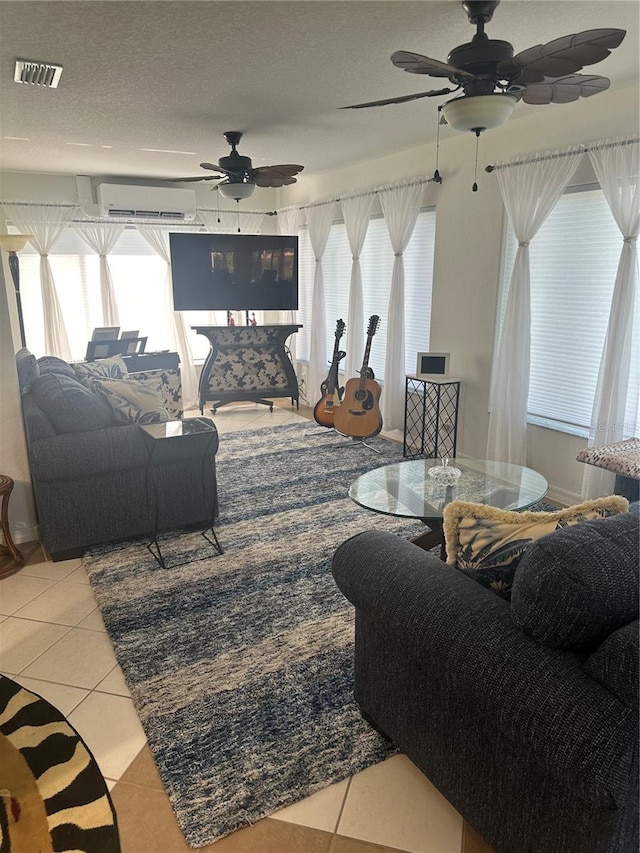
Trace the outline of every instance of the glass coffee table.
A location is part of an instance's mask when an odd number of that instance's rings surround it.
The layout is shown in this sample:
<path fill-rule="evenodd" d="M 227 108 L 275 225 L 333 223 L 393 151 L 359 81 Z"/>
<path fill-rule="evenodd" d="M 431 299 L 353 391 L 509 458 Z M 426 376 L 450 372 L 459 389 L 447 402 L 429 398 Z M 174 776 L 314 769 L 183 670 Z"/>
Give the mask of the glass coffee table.
<path fill-rule="evenodd" d="M 453 486 L 437 485 L 428 474 L 429 468 L 442 465 L 440 459 L 427 459 L 409 460 L 376 468 L 360 476 L 349 488 L 349 498 L 364 508 L 383 514 L 418 519 L 430 527 L 428 531 L 412 541 L 426 550 L 441 545 L 441 557 L 445 557 L 442 524 L 442 513 L 446 505 L 457 500 L 485 504 L 505 510 L 523 510 L 542 499 L 548 491 L 548 483 L 542 475 L 529 468 L 509 463 L 468 458 L 457 458 L 450 461 L 451 465 L 461 470 L 461 475 Z"/>

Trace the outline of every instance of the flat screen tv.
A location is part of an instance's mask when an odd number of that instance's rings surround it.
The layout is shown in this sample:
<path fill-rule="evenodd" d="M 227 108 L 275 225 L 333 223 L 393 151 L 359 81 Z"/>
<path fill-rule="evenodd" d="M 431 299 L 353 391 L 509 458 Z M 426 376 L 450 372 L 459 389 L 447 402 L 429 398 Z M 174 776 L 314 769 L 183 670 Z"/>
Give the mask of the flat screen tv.
<path fill-rule="evenodd" d="M 298 238 L 294 236 L 193 233 L 169 233 L 174 305 L 175 310 L 294 310 L 298 308 Z"/>

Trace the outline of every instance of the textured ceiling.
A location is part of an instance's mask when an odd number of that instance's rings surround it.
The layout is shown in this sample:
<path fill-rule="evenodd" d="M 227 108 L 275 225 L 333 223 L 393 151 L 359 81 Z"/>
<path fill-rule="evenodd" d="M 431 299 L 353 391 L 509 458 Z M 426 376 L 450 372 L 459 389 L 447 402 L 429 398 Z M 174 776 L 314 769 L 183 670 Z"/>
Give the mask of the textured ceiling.
<path fill-rule="evenodd" d="M 72 2 L 0 0 L 0 169 L 9 170 L 158 179 L 201 174 L 200 161 L 214 161 L 230 152 L 222 134 L 227 130 L 245 131 L 239 152 L 252 157 L 255 166 L 290 162 L 304 164 L 306 175 L 375 158 L 434 139 L 440 97 L 360 111 L 339 111 L 338 106 L 440 88 L 446 81 L 403 73 L 388 60 L 395 49 L 414 51 L 445 61 L 451 48 L 470 40 L 475 32 L 458 0 L 367 0 L 280 2 L 276 0 L 161 0 L 76 0 Z M 613 89 L 638 81 L 639 5 L 638 1 L 503 0 L 487 28 L 489 37 L 511 41 L 516 51 L 585 29 L 604 27 L 627 28 L 627 37 L 609 58 L 585 71 L 611 77 Z M 15 58 L 36 59 L 64 65 L 59 89 L 47 90 L 12 82 Z M 533 107 L 520 103 L 511 121 L 534 110 L 571 110 L 572 105 Z M 140 149 L 169 149 L 172 154 Z"/>

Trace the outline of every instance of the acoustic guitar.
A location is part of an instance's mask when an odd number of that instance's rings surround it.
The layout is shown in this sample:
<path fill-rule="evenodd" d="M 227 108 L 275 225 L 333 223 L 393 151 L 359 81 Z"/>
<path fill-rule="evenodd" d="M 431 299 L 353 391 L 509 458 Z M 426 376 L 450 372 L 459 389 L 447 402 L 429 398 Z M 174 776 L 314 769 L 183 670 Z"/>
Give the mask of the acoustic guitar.
<path fill-rule="evenodd" d="M 347 380 L 341 405 L 334 412 L 334 428 L 340 433 L 350 437 L 363 439 L 377 435 L 381 431 L 383 424 L 382 416 L 379 407 L 381 389 L 379 385 L 371 376 L 368 366 L 372 339 L 379 327 L 380 319 L 377 315 L 372 315 L 369 320 L 365 351 L 359 379 L 354 378 Z"/>
<path fill-rule="evenodd" d="M 327 378 L 321 385 L 321 398 L 316 404 L 313 411 L 314 418 L 319 425 L 330 428 L 334 426 L 334 411 L 340 404 L 344 388 L 339 387 L 338 380 L 338 369 L 340 361 L 346 356 L 346 352 L 339 349 L 339 344 L 346 327 L 342 319 L 339 319 L 336 324 L 335 338 L 332 359 Z"/>

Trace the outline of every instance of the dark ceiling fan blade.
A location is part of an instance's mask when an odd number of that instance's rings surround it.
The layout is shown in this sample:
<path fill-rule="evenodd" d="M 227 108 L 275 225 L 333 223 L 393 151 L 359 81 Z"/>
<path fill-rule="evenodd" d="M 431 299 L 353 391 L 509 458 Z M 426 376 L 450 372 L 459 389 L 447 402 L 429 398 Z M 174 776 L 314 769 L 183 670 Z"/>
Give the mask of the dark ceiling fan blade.
<path fill-rule="evenodd" d="M 397 51 L 392 54 L 391 61 L 395 66 L 404 70 L 410 73 L 419 74 L 424 74 L 436 77 L 446 77 L 450 79 L 460 77 L 471 79 L 477 79 L 475 75 L 451 65 L 419 54 L 405 51 Z"/>
<path fill-rule="evenodd" d="M 195 182 L 216 180 L 220 181 L 226 176 L 220 175 L 216 175 L 206 176 L 204 175 L 199 177 L 174 178 L 168 179 L 164 179 L 168 182 Z"/>
<path fill-rule="evenodd" d="M 293 177 L 281 177 L 264 175 L 260 175 L 254 180 L 257 187 L 269 187 L 274 188 L 291 185 L 297 182 L 297 179 Z"/>
<path fill-rule="evenodd" d="M 543 82 L 528 85 L 522 92 L 522 98 L 526 104 L 539 105 L 553 103 L 567 103 L 605 91 L 609 88 L 610 82 L 609 78 L 593 75 L 586 75 L 575 74 L 555 79 L 549 79 Z"/>
<path fill-rule="evenodd" d="M 279 178 L 287 178 L 292 177 L 303 170 L 305 166 L 294 164 L 280 164 L 260 167 L 250 170 L 251 177 L 257 176 Z"/>
<path fill-rule="evenodd" d="M 444 88 L 443 89 L 433 90 L 421 93 L 416 93 L 409 95 L 352 105 L 341 107 L 338 109 L 358 109 L 386 105 L 403 103 L 426 97 L 432 97 L 447 94 L 456 91 L 456 89 Z"/>
<path fill-rule="evenodd" d="M 529 82 L 542 82 L 545 77 L 557 77 L 564 76 L 577 72 L 585 66 L 597 63 L 607 58 L 613 49 L 621 43 L 627 33 L 624 29 L 593 29 L 555 39 L 547 44 L 534 46 L 517 54 L 511 59 L 498 63 L 497 73 L 502 76 L 511 76 L 515 72 L 526 69 Z"/>
<path fill-rule="evenodd" d="M 226 169 L 217 165 L 212 164 L 210 163 L 204 162 L 200 163 L 200 167 L 209 170 L 216 171 L 221 173 L 221 177 L 225 175 L 229 175 L 234 174 Z"/>

